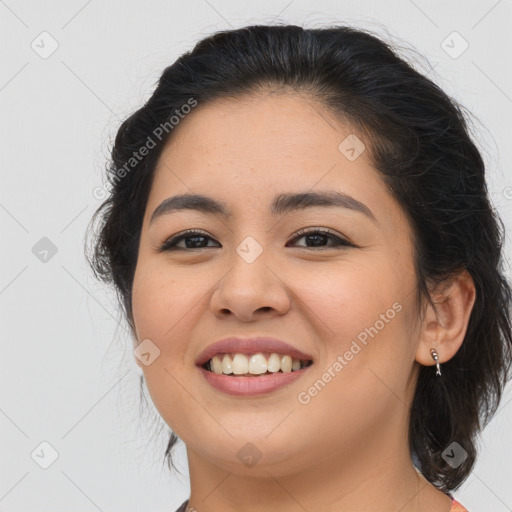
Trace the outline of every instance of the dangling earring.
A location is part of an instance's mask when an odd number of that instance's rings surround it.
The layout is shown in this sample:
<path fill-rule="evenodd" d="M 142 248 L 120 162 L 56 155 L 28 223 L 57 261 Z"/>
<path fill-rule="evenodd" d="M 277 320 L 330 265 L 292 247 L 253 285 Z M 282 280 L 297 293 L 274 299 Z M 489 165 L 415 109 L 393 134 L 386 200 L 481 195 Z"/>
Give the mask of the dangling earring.
<path fill-rule="evenodd" d="M 431 349 L 431 351 L 430 352 L 433 359 L 436 363 L 437 370 L 436 372 L 436 376 L 441 376 L 440 363 L 439 365 L 438 355 L 437 351 L 435 349 Z"/>

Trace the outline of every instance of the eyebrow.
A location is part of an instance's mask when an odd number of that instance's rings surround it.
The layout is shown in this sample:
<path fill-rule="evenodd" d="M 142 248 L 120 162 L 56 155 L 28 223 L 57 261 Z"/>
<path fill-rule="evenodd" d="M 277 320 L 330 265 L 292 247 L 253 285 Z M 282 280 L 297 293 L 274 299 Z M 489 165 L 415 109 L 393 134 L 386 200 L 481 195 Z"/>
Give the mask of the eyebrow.
<path fill-rule="evenodd" d="M 364 214 L 374 222 L 378 223 L 372 211 L 364 204 L 349 195 L 335 191 L 319 192 L 284 193 L 275 197 L 270 210 L 272 215 L 281 215 L 289 212 L 318 207 L 339 207 L 352 210 Z M 233 213 L 226 203 L 214 199 L 210 197 L 198 194 L 183 194 L 166 198 L 154 211 L 150 220 L 150 225 L 158 218 L 176 211 L 193 210 L 208 214 L 219 215 L 225 218 L 231 218 Z"/>

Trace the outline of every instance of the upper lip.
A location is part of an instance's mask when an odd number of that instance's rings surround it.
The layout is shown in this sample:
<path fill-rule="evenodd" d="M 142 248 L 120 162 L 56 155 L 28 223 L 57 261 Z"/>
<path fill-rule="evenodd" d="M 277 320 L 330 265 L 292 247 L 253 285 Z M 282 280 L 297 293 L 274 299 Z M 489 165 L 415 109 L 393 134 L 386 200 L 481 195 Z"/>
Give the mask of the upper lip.
<path fill-rule="evenodd" d="M 312 360 L 312 356 L 299 350 L 288 343 L 281 340 L 269 337 L 257 337 L 253 338 L 233 337 L 229 337 L 218 341 L 210 345 L 200 354 L 196 360 L 196 365 L 200 366 L 204 364 L 217 354 L 222 353 L 239 353 L 244 354 L 267 353 L 274 353 L 287 354 L 294 358 L 305 360 L 307 361 Z"/>

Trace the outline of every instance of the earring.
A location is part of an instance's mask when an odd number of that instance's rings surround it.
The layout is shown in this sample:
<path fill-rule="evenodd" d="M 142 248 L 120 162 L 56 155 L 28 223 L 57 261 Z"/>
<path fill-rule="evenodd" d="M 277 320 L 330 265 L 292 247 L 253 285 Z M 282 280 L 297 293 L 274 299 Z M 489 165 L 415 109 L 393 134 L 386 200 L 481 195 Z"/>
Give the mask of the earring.
<path fill-rule="evenodd" d="M 438 355 L 437 351 L 435 349 L 431 349 L 431 355 L 435 362 L 437 367 L 436 376 L 441 376 L 440 363 L 439 365 Z"/>

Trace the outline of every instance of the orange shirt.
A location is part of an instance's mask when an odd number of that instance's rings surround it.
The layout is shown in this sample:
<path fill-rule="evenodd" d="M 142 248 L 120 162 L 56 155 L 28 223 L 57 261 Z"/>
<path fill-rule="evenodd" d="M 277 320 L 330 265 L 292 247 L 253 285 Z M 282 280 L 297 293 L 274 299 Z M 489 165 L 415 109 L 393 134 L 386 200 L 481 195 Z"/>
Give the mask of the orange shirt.
<path fill-rule="evenodd" d="M 453 498 L 452 504 L 452 508 L 451 506 L 450 512 L 468 512 L 468 511 L 464 506 L 454 499 Z"/>
<path fill-rule="evenodd" d="M 452 506 L 450 510 L 450 512 L 469 512 L 464 506 L 454 499 L 452 497 Z M 176 512 L 185 512 L 188 504 L 188 500 L 186 500 Z"/>

